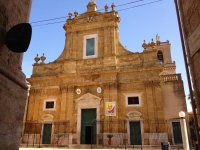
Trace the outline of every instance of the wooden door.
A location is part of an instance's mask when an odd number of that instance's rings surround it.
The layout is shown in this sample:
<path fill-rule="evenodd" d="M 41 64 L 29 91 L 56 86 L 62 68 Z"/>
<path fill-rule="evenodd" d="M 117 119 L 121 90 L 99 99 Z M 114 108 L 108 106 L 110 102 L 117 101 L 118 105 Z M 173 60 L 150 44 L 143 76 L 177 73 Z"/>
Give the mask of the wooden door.
<path fill-rule="evenodd" d="M 93 128 L 92 122 L 95 118 L 96 120 L 96 109 L 82 109 L 81 112 L 81 144 L 91 144 L 92 141 L 93 144 L 96 143 L 96 138 L 93 138 L 93 134 L 94 136 L 96 132 L 94 126 Z"/>
<path fill-rule="evenodd" d="M 141 145 L 141 131 L 140 122 L 138 121 L 136 122 L 129 122 L 130 130 L 130 141 L 131 145 Z"/>
<path fill-rule="evenodd" d="M 181 131 L 180 122 L 172 122 L 173 133 L 174 141 L 175 144 L 182 144 L 182 136 Z"/>
<path fill-rule="evenodd" d="M 51 136 L 52 128 L 52 124 L 44 124 L 43 129 L 42 143 L 43 144 L 51 144 Z"/>

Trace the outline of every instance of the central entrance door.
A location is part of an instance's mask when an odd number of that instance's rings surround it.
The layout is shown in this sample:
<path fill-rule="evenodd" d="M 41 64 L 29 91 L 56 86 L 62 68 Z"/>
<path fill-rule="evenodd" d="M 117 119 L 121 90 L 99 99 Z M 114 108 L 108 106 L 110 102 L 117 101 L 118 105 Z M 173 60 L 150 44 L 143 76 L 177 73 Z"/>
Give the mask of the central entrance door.
<path fill-rule="evenodd" d="M 94 126 L 92 126 L 92 122 L 95 118 L 96 120 L 96 109 L 82 109 L 81 112 L 81 144 L 92 144 L 90 143 L 95 144 L 96 142 L 96 138 L 94 137 L 93 139 L 93 135 L 96 135 L 96 131 Z"/>
<path fill-rule="evenodd" d="M 43 129 L 42 143 L 43 144 L 51 144 L 51 136 L 52 128 L 52 124 L 44 124 Z"/>
<path fill-rule="evenodd" d="M 129 122 L 130 130 L 130 141 L 131 145 L 141 145 L 141 131 L 140 122 L 138 121 L 136 122 Z"/>

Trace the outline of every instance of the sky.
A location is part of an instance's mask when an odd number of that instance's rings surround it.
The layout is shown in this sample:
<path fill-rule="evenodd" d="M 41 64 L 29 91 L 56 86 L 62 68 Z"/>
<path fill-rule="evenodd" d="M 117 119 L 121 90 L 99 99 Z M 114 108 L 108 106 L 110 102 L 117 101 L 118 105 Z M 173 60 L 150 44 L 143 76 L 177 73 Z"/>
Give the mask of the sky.
<path fill-rule="evenodd" d="M 111 11 L 111 6 L 113 2 L 116 6 L 115 9 L 118 13 L 121 20 L 119 24 L 119 32 L 120 40 L 123 46 L 128 50 L 134 52 L 143 52 L 142 44 L 144 39 L 148 44 L 153 37 L 155 42 L 156 33 L 160 36 L 161 43 L 170 40 L 171 48 L 171 52 L 172 60 L 176 62 L 176 72 L 182 74 L 182 78 L 184 82 L 185 95 L 188 95 L 189 93 L 186 74 L 184 63 L 179 31 L 178 24 L 175 7 L 174 0 L 95 0 L 97 4 L 97 10 L 100 10 L 100 12 L 104 12 L 104 7 L 106 4 L 110 7 L 108 11 Z M 32 35 L 31 42 L 28 49 L 24 54 L 23 59 L 22 69 L 27 78 L 31 78 L 30 77 L 32 73 L 33 65 L 35 63 L 34 59 L 37 54 L 42 57 L 43 52 L 46 58 L 45 63 L 52 62 L 58 58 L 62 52 L 64 48 L 65 36 L 65 31 L 63 27 L 68 17 L 68 14 L 71 10 L 72 14 L 76 11 L 80 14 L 79 15 L 87 11 L 87 5 L 90 0 L 69 1 L 67 0 L 32 0 L 32 5 L 29 22 L 32 26 Z M 192 110 L 189 100 L 188 101 L 186 96 L 188 111 Z"/>

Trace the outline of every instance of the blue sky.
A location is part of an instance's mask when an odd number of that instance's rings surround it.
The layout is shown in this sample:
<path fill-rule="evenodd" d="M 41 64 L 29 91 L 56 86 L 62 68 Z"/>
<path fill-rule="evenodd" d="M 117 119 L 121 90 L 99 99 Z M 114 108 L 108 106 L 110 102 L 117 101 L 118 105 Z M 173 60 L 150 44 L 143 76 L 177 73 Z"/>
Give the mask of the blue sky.
<path fill-rule="evenodd" d="M 182 74 L 182 78 L 184 82 L 185 93 L 187 96 L 189 92 L 184 64 L 181 44 L 179 31 L 174 2 L 174 0 L 95 0 L 97 4 L 97 9 L 104 13 L 104 7 L 107 3 L 110 12 L 112 3 L 116 5 L 115 9 L 118 13 L 121 20 L 119 24 L 119 32 L 120 40 L 123 46 L 127 49 L 133 52 L 141 52 L 144 50 L 141 46 L 144 40 L 151 43 L 151 39 L 156 37 L 156 33 L 160 35 L 161 42 L 169 40 L 171 44 L 171 51 L 172 59 L 176 62 L 177 72 Z M 85 12 L 87 9 L 87 5 L 90 0 L 69 1 L 67 0 L 33 0 L 32 5 L 29 22 L 31 23 L 32 27 L 32 37 L 30 45 L 28 49 L 24 54 L 23 60 L 22 69 L 28 79 L 32 73 L 32 64 L 34 64 L 34 58 L 37 53 L 40 57 L 44 53 L 46 57 L 45 63 L 51 62 L 58 58 L 62 52 L 64 48 L 65 36 L 65 32 L 63 26 L 70 10 L 73 14 L 76 10 L 80 14 Z M 61 18 L 59 19 L 42 22 L 37 22 L 39 21 L 53 19 L 56 18 Z M 188 100 L 186 99 L 188 106 L 188 110 L 191 111 L 191 107 Z M 126 4 L 128 5 L 121 5 Z"/>

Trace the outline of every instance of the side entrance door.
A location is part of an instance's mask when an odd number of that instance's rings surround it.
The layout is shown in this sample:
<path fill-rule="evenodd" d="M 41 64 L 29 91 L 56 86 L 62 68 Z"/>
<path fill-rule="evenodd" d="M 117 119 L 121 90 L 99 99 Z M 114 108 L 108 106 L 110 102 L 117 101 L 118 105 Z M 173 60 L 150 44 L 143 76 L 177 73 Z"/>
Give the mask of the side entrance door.
<path fill-rule="evenodd" d="M 174 139 L 174 143 L 177 144 L 182 144 L 182 136 L 181 131 L 180 122 L 172 122 L 173 133 Z"/>
<path fill-rule="evenodd" d="M 130 130 L 130 141 L 131 145 L 141 145 L 141 131 L 140 122 L 138 121 L 136 122 L 129 122 Z"/>
<path fill-rule="evenodd" d="M 96 120 L 96 109 L 82 109 L 81 112 L 81 144 L 92 144 L 90 143 L 95 144 L 96 142 L 96 138 L 95 138 L 91 136 L 96 135 L 96 129 L 93 125 L 92 127 L 92 122 L 95 118 Z"/>
<path fill-rule="evenodd" d="M 52 128 L 52 124 L 44 124 L 43 129 L 42 143 L 43 144 L 51 144 L 51 136 Z"/>

